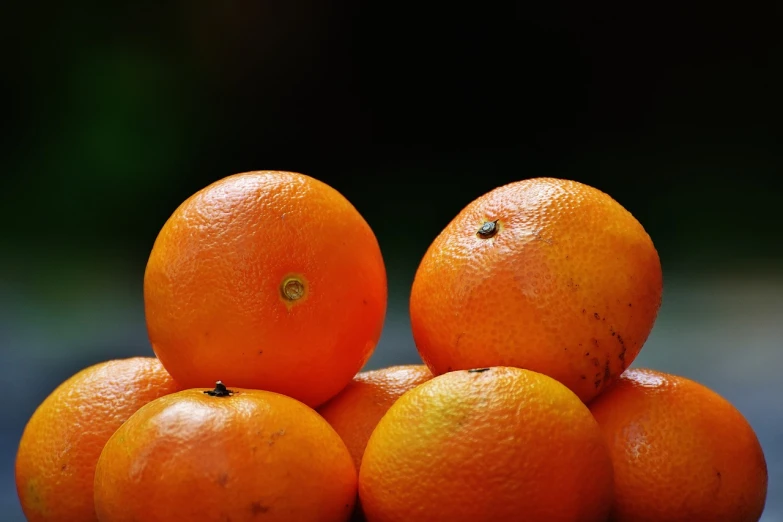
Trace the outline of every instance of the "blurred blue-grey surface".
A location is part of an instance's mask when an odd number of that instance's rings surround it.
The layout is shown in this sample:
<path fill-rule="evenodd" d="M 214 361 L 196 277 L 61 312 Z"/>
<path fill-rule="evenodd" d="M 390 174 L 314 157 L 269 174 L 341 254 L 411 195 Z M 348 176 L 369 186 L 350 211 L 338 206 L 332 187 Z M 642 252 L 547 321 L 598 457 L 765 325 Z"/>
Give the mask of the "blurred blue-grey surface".
<path fill-rule="evenodd" d="M 13 466 L 17 444 L 27 418 L 58 383 L 88 364 L 116 357 L 151 353 L 146 336 L 141 288 L 146 257 L 163 222 L 182 200 L 207 184 L 232 173 L 264 168 L 305 172 L 334 186 L 353 202 L 377 233 L 389 272 L 390 300 L 385 331 L 369 367 L 417 361 L 407 314 L 407 298 L 417 263 L 434 237 L 466 203 L 498 185 L 528 177 L 551 176 L 575 179 L 607 191 L 642 221 L 660 251 L 665 277 L 664 301 L 656 327 L 635 364 L 686 375 L 715 389 L 739 408 L 757 432 L 766 455 L 770 478 L 765 522 L 783 521 L 783 319 L 783 248 L 780 206 L 783 165 L 783 42 L 779 7 L 681 6 L 676 14 L 617 5 L 472 7 L 469 11 L 417 4 L 415 9 L 351 3 L 252 2 L 135 2 L 127 5 L 89 0 L 80 5 L 15 3 L 0 16 L 1 100 L 5 102 L 0 147 L 0 383 L 6 401 L 0 412 L 0 522 L 23 520 L 15 492 Z"/>

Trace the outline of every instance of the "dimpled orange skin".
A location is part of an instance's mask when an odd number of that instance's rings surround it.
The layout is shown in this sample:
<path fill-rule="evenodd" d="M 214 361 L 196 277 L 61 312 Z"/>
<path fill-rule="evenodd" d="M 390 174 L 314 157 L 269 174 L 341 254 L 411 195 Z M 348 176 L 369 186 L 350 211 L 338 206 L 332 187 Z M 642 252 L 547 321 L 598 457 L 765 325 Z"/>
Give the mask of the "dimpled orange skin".
<path fill-rule="evenodd" d="M 209 387 L 218 379 L 243 387 L 269 390 L 289 395 L 315 408 L 339 392 L 368 360 L 380 336 L 386 309 L 387 287 L 383 260 L 375 235 L 357 210 L 338 191 L 308 176 L 294 173 L 265 171 L 233 175 L 216 182 L 193 195 L 176 210 L 159 233 L 149 258 L 144 281 L 145 307 L 148 331 L 154 351 L 174 378 L 186 387 Z M 285 297 L 282 287 L 293 278 L 300 283 L 298 300 Z"/>
<path fill-rule="evenodd" d="M 359 495 L 368 522 L 500 522 L 524 520 L 529 522 L 604 521 L 612 503 L 612 465 L 598 426 L 585 405 L 565 386 L 542 374 L 515 368 L 492 368 L 481 372 L 457 371 L 436 377 L 403 395 L 379 422 L 366 448 L 359 476 Z"/>
<path fill-rule="evenodd" d="M 201 389 L 186 390 L 152 402 L 132 416 L 110 439 L 102 452 L 95 474 L 95 506 L 100 522 L 215 521 L 294 521 L 343 522 L 350 516 L 356 497 L 356 472 L 347 448 L 328 423 L 313 410 L 292 398 L 271 392 L 230 388 L 234 393 L 229 396 L 209 396 Z"/>
<path fill-rule="evenodd" d="M 430 371 L 425 365 L 401 365 L 359 373 L 344 390 L 320 408 L 319 412 L 339 434 L 348 447 L 358 471 L 365 448 L 371 434 L 380 420 L 396 400 L 406 392 L 427 381 L 433 377 Z"/>
<path fill-rule="evenodd" d="M 93 509 L 93 480 L 95 468 L 103 446 L 119 426 L 144 404 L 163 395 L 177 391 L 176 384 L 157 359 L 146 357 L 135 357 L 96 364 L 80 371 L 57 387 L 34 412 L 23 433 L 16 459 L 16 485 L 21 504 L 27 520 L 31 522 L 87 522 L 97 520 Z"/>
<path fill-rule="evenodd" d="M 547 178 L 536 178 L 504 185 L 476 199 L 460 212 L 432 243 L 422 260 L 415 277 L 410 300 L 410 314 L 415 342 L 424 361 L 436 375 L 447 371 L 499 365 L 520 367 L 548 374 L 571 388 L 584 402 L 594 398 L 632 363 L 649 335 L 658 312 L 662 294 L 662 271 L 657 251 L 641 224 L 617 202 L 601 191 L 577 182 Z M 494 236 L 483 238 L 477 233 L 485 223 L 497 221 Z"/>
<path fill-rule="evenodd" d="M 741 413 L 722 397 L 704 386 L 685 378 L 645 369 L 633 369 L 625 372 L 615 385 L 594 401 L 590 407 L 608 442 L 615 469 L 615 502 L 611 519 L 616 522 L 756 522 L 761 517 L 767 493 L 767 467 L 761 447 L 753 430 Z"/>

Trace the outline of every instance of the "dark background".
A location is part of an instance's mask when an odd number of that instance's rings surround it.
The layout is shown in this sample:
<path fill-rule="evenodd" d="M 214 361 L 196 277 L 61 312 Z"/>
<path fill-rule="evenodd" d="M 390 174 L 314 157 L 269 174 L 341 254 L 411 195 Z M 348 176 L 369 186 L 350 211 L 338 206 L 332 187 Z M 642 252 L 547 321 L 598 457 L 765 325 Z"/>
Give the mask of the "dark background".
<path fill-rule="evenodd" d="M 386 260 L 391 291 L 385 334 L 368 367 L 417 360 L 407 317 L 407 297 L 417 263 L 438 232 L 468 201 L 501 184 L 529 177 L 552 176 L 580 180 L 610 193 L 642 222 L 658 247 L 665 273 L 665 300 L 653 334 L 636 363 L 686 375 L 711 386 L 734 403 L 750 419 L 764 447 L 770 471 L 770 493 L 764 521 L 783 520 L 783 409 L 777 398 L 781 395 L 783 288 L 781 225 L 783 78 L 783 7 L 700 6 L 543 5 L 449 8 L 345 2 L 180 2 L 146 3 L 87 2 L 84 7 L 16 3 L 0 16 L 0 99 L 4 101 L 0 150 L 0 384 L 6 399 L 0 415 L 0 520 L 22 520 L 13 484 L 13 459 L 23 426 L 39 402 L 61 381 L 88 364 L 115 357 L 152 353 L 146 338 L 141 290 L 144 266 L 158 229 L 181 201 L 212 181 L 243 170 L 276 169 L 303 172 L 331 184 L 351 200 L 375 230 Z"/>

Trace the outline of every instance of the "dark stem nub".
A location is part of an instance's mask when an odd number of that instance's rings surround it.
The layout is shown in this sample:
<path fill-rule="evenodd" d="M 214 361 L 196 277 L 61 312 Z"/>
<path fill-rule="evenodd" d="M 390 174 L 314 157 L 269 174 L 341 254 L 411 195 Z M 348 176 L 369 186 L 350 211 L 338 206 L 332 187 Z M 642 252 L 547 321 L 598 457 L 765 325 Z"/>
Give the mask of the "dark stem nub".
<path fill-rule="evenodd" d="M 498 231 L 497 220 L 494 221 L 488 221 L 483 224 L 478 231 L 477 234 L 480 238 L 484 239 L 488 239 L 494 237 Z"/>
<path fill-rule="evenodd" d="M 218 380 L 213 390 L 204 391 L 205 394 L 216 397 L 224 397 L 233 395 L 234 391 L 227 389 L 225 385 L 219 380 Z"/>
<path fill-rule="evenodd" d="M 490 370 L 490 368 L 477 368 L 475 369 L 466 370 L 469 372 L 467 373 L 482 373 Z"/>

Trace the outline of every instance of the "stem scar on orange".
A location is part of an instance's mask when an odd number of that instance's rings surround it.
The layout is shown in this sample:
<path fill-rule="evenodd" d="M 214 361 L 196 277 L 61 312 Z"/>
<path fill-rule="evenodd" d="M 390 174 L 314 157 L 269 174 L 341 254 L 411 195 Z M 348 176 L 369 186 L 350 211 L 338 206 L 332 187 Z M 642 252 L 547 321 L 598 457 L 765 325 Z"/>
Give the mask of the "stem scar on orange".
<path fill-rule="evenodd" d="M 295 399 L 272 392 L 227 387 L 219 380 L 214 389 L 190 389 L 152 401 L 129 418 L 107 442 L 100 456 L 95 473 L 95 508 L 100 522 L 160 522 L 206 520 L 240 522 L 262 520 L 272 522 L 317 520 L 325 522 L 345 522 L 352 512 L 357 494 L 357 474 L 349 452 L 337 433 L 313 410 Z"/>
<path fill-rule="evenodd" d="M 379 246 L 371 228 L 347 199 L 328 185 L 300 173 L 261 171 L 233 175 L 211 184 L 184 201 L 163 226 L 155 242 L 145 271 L 144 292 L 147 328 L 154 351 L 172 376 L 186 387 L 207 387 L 219 377 L 240 386 L 284 393 L 314 407 L 328 400 L 344 387 L 369 358 L 379 338 L 385 317 L 387 293 L 385 269 Z"/>
<path fill-rule="evenodd" d="M 434 374 L 483 366 L 514 366 L 544 373 L 562 382 L 584 401 L 592 400 L 633 362 L 653 327 L 662 297 L 662 271 L 657 251 L 641 224 L 622 206 L 605 193 L 579 182 L 547 178 L 535 178 L 508 184 L 479 197 L 460 212 L 437 237 L 426 252 L 416 272 L 410 299 L 411 324 L 418 351 Z"/>

